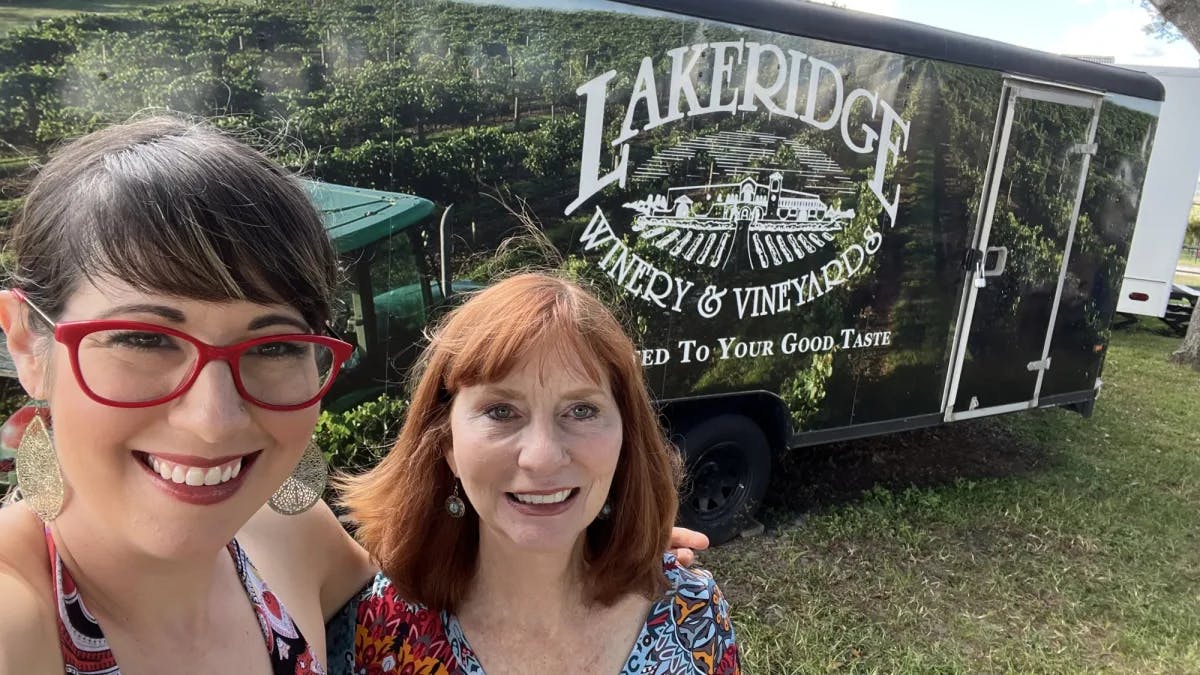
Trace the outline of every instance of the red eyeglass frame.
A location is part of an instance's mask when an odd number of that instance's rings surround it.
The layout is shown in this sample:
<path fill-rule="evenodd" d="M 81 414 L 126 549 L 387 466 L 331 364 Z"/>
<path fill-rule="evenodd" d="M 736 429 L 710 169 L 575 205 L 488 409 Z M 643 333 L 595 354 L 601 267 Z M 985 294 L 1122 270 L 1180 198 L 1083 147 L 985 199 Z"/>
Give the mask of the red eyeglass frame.
<path fill-rule="evenodd" d="M 124 320 L 85 320 L 65 322 L 55 322 L 28 300 L 22 289 L 12 289 L 13 294 L 53 327 L 55 340 L 68 348 L 74 376 L 81 389 L 92 399 L 102 404 L 120 408 L 141 408 L 159 405 L 179 397 L 191 387 L 205 365 L 213 361 L 226 361 L 229 365 L 235 387 L 242 398 L 261 408 L 277 411 L 291 411 L 306 408 L 318 402 L 331 387 L 343 364 L 352 354 L 354 347 L 348 343 L 331 337 L 306 333 L 269 335 L 225 346 L 211 345 L 179 330 L 156 324 Z M 85 336 L 100 330 L 142 330 L 161 333 L 185 340 L 197 348 L 197 358 L 192 370 L 174 390 L 163 396 L 146 401 L 132 402 L 115 401 L 99 395 L 88 386 L 82 375 L 78 355 L 79 344 Z M 239 362 L 243 353 L 253 347 L 282 340 L 310 342 L 329 348 L 333 355 L 333 363 L 327 380 L 315 396 L 301 403 L 285 405 L 269 404 L 250 395 L 242 382 Z"/>

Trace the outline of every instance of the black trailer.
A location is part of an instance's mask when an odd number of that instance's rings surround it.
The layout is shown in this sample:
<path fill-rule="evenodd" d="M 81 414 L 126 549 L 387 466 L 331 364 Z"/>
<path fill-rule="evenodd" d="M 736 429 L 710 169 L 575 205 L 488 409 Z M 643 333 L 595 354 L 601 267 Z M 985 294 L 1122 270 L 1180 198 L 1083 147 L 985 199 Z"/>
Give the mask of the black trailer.
<path fill-rule="evenodd" d="M 1088 414 L 1096 396 L 1163 89 L 1144 74 L 797 0 L 679 1 L 507 0 L 488 3 L 447 0 L 397 0 L 391 3 L 296 0 L 278 8 L 158 9 L 137 20 L 75 29 L 83 43 L 54 66 L 73 87 L 58 124 L 83 110 L 116 117 L 112 105 L 155 105 L 154 91 L 173 105 L 286 131 L 304 143 L 294 155 L 315 178 L 341 185 L 417 194 L 441 206 L 433 216 L 373 250 L 352 291 L 353 326 L 373 325 L 389 366 L 365 377 L 380 388 L 401 381 L 420 334 L 413 322 L 387 321 L 373 301 L 401 285 L 432 304 L 488 281 L 497 266 L 480 261 L 514 231 L 518 213 L 541 229 L 575 272 L 611 290 L 637 343 L 665 420 L 686 454 L 690 475 L 681 518 L 720 542 L 743 528 L 766 491 L 773 455 L 805 446 L 1035 408 L 1066 406 Z M 108 70 L 118 56 L 140 75 L 136 87 Z"/>
<path fill-rule="evenodd" d="M 524 200 L 529 211 L 581 272 L 617 288 L 664 415 L 687 455 L 690 479 L 682 519 L 721 542 L 742 529 L 766 490 L 773 454 L 804 446 L 1041 407 L 1067 406 L 1088 414 L 1097 395 L 1108 336 L 1163 91 L 1158 81 L 1137 73 L 805 2 L 745 0 L 738 2 L 572 3 L 573 11 L 521 9 L 528 43 L 509 47 L 511 59 L 536 53 L 567 72 L 558 104 L 578 117 L 561 156 L 542 175 L 506 181 L 503 194 Z M 454 203 L 455 247 L 451 266 L 497 243 L 507 228 L 488 214 L 495 204 L 469 196 Z M 564 40 L 555 25 L 592 26 L 598 36 L 582 45 Z"/>

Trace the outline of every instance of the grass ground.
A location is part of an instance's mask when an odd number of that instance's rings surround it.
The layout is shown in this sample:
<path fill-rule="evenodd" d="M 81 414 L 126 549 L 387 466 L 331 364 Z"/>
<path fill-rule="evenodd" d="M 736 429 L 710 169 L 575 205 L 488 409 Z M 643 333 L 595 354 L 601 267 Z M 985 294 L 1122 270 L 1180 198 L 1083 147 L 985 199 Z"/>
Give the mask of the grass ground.
<path fill-rule="evenodd" d="M 1062 410 L 1039 411 L 797 453 L 777 469 L 764 515 L 766 534 L 724 546 L 701 556 L 729 596 L 748 672 L 784 675 L 793 673 L 1068 672 L 1187 673 L 1200 670 L 1200 373 L 1166 363 L 1166 357 L 1180 342 L 1148 322 L 1114 335 L 1104 374 L 1105 385 L 1091 420 Z"/>

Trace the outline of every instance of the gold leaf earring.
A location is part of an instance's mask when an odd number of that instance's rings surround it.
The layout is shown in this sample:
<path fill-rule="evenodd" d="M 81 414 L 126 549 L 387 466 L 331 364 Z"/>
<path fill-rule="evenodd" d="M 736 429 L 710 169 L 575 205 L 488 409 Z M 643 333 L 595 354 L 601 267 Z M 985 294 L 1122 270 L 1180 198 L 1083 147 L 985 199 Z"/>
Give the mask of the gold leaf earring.
<path fill-rule="evenodd" d="M 328 476 L 328 467 L 320 448 L 314 440 L 310 440 L 296 467 L 279 488 L 267 502 L 271 509 L 283 515 L 297 515 L 310 509 L 321 497 L 327 484 Z"/>
<path fill-rule="evenodd" d="M 15 455 L 16 480 L 22 497 L 22 502 L 44 522 L 51 522 L 60 514 L 64 501 L 64 485 L 52 439 L 41 414 L 35 414 L 26 426 Z"/>

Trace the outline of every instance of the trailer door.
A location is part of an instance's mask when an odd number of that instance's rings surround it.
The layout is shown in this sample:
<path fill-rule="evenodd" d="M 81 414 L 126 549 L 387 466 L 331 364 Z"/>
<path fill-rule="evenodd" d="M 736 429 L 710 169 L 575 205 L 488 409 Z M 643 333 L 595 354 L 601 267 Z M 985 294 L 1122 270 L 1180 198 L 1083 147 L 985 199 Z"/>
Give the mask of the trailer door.
<path fill-rule="evenodd" d="M 1005 82 L 973 245 L 964 260 L 965 281 L 943 406 L 947 421 L 1036 407 L 1045 371 L 1053 366 L 1049 357 L 1054 324 L 1073 242 L 1102 99 L 1099 94 L 1008 77 Z"/>

